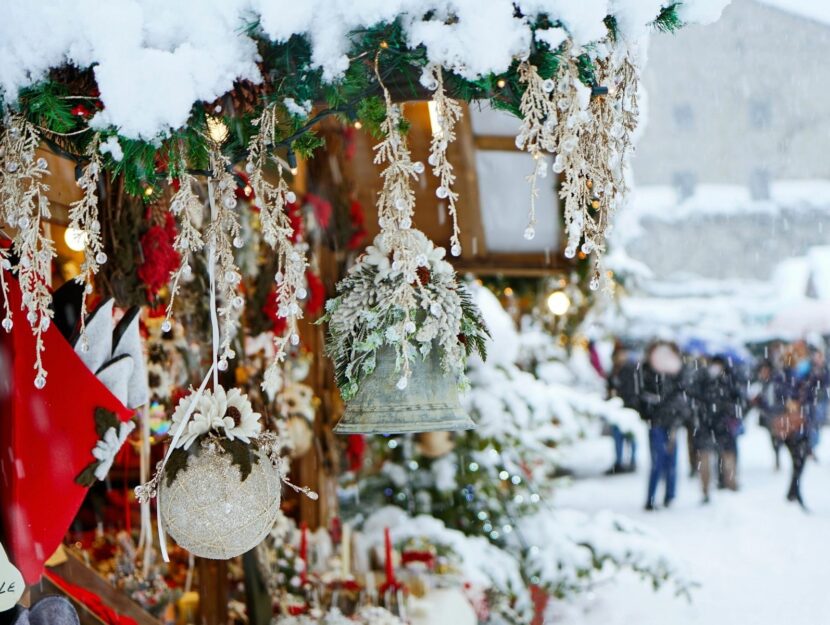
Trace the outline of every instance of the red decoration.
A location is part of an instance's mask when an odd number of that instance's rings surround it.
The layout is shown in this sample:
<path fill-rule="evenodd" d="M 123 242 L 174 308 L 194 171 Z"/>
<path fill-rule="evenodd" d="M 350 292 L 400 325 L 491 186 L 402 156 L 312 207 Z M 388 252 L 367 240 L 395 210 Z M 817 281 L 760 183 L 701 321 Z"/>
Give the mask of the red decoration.
<path fill-rule="evenodd" d="M 430 569 L 434 568 L 436 561 L 436 555 L 429 551 L 423 551 L 409 550 L 407 551 L 403 551 L 401 557 L 401 563 L 404 565 L 412 563 L 423 563 Z"/>
<path fill-rule="evenodd" d="M 333 211 L 331 203 L 321 197 L 311 193 L 307 193 L 304 199 L 304 203 L 311 206 L 314 213 L 315 219 L 321 228 L 326 229 L 330 223 Z"/>
<path fill-rule="evenodd" d="M 0 467 L 0 513 L 5 534 L 4 542 L 11 560 L 21 571 L 27 584 L 35 583 L 41 575 L 44 563 L 60 544 L 87 493 L 87 489 L 76 483 L 75 478 L 94 458 L 91 452 L 99 440 L 95 425 L 94 412 L 99 407 L 114 412 L 120 421 L 127 422 L 133 413 L 121 404 L 82 362 L 54 324 L 50 325 L 42 335 L 46 350 L 41 355 L 48 376 L 46 385 L 41 391 L 34 387 L 35 336 L 20 314 L 10 333 L 0 332 L 0 370 L 7 372 L 0 376 Z M 10 307 L 18 312 L 21 307 L 21 293 L 15 278 L 7 271 L 5 278 L 9 286 Z"/>
<path fill-rule="evenodd" d="M 349 469 L 351 472 L 359 472 L 363 466 L 365 455 L 367 448 L 366 440 L 364 435 L 356 434 L 350 434 L 348 438 L 346 453 Z"/>
<path fill-rule="evenodd" d="M 291 242 L 296 243 L 301 239 L 304 233 L 304 226 L 300 206 L 296 203 L 286 203 L 285 208 L 289 217 L 289 221 L 292 231 Z"/>
<path fill-rule="evenodd" d="M 362 206 L 356 199 L 352 199 L 349 211 L 352 229 L 352 234 L 347 243 L 347 248 L 354 251 L 363 247 L 367 237 L 367 231 L 365 225 L 365 217 Z"/>
<path fill-rule="evenodd" d="M 62 590 L 72 599 L 85 606 L 106 625 L 137 625 L 137 622 L 132 618 L 120 614 L 103 602 L 103 601 L 98 595 L 83 588 L 67 581 L 52 571 L 46 571 L 45 576 L 54 584 Z"/>
<path fill-rule="evenodd" d="M 356 129 L 352 126 L 345 127 L 343 132 L 344 148 L 343 152 L 346 159 L 350 161 L 354 158 L 357 149 L 356 136 Z"/>
<path fill-rule="evenodd" d="M 165 222 L 163 226 L 153 224 L 141 238 L 141 244 L 144 261 L 137 271 L 138 278 L 146 285 L 148 299 L 153 300 L 161 288 L 167 284 L 171 273 L 179 266 L 180 256 L 173 246 L 176 235 L 175 221 L 171 213 L 165 213 Z"/>
<path fill-rule="evenodd" d="M 322 313 L 325 303 L 326 293 L 324 284 L 318 275 L 307 269 L 306 277 L 308 296 L 305 306 L 305 310 L 306 314 L 313 318 Z"/>
<path fill-rule="evenodd" d="M 89 118 L 94 114 L 83 104 L 76 104 L 71 110 L 71 115 L 87 119 Z"/>
<path fill-rule="evenodd" d="M 385 583 L 381 585 L 380 589 L 381 595 L 390 590 L 396 591 L 403 588 L 403 585 L 397 581 L 395 574 L 390 530 L 388 526 L 384 530 L 385 556 L 385 574 L 386 578 Z"/>

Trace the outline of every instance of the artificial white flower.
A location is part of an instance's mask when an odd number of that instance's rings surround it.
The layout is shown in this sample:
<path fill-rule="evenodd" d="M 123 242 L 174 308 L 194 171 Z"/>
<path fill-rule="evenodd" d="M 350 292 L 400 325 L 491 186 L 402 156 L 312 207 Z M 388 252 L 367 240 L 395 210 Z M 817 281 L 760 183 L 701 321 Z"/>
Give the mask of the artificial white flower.
<path fill-rule="evenodd" d="M 239 439 L 249 444 L 251 438 L 256 438 L 261 431 L 260 414 L 253 411 L 250 401 L 246 395 L 236 388 L 226 391 L 220 386 L 215 389 L 213 397 L 216 411 L 219 416 L 218 425 L 224 429 L 224 434 L 231 440 Z"/>
<path fill-rule="evenodd" d="M 120 422 L 117 432 L 113 426 L 106 430 L 102 439 L 98 441 L 95 447 L 92 451 L 93 456 L 98 460 L 98 464 L 94 471 L 95 478 L 103 481 L 111 467 L 116 456 L 129 435 L 135 427 L 134 421 Z"/>
<path fill-rule="evenodd" d="M 218 418 L 210 391 L 206 389 L 199 398 L 185 429 L 177 442 L 176 446 L 187 450 L 198 437 L 206 433 L 215 425 Z M 193 394 L 189 394 L 180 400 L 173 414 L 171 430 L 174 436 L 178 430 L 192 400 Z"/>
<path fill-rule="evenodd" d="M 393 251 L 387 243 L 387 237 L 383 234 L 379 234 L 374 240 L 372 245 L 368 246 L 364 256 L 362 262 L 366 264 L 375 266 L 377 273 L 375 280 L 376 284 L 392 275 L 392 267 L 390 257 Z"/>

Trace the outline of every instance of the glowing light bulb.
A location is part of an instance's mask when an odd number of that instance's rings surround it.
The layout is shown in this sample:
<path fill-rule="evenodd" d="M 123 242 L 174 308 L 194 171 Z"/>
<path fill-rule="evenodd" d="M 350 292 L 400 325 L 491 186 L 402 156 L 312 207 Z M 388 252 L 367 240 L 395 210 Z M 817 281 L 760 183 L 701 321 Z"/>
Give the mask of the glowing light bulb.
<path fill-rule="evenodd" d="M 213 141 L 218 144 L 223 143 L 227 138 L 230 131 L 222 119 L 212 116 L 208 116 L 206 120 L 207 124 L 208 133 Z"/>
<path fill-rule="evenodd" d="M 548 296 L 547 301 L 547 305 L 551 313 L 557 316 L 562 316 L 570 309 L 571 302 L 567 294 L 562 291 L 555 291 Z"/>
<path fill-rule="evenodd" d="M 442 131 L 441 121 L 438 113 L 437 104 L 433 101 L 428 101 L 428 109 L 431 131 L 433 135 L 440 134 Z"/>
<path fill-rule="evenodd" d="M 74 228 L 66 228 L 64 235 L 64 239 L 67 246 L 70 250 L 78 252 L 85 250 L 87 236 L 84 231 Z"/>

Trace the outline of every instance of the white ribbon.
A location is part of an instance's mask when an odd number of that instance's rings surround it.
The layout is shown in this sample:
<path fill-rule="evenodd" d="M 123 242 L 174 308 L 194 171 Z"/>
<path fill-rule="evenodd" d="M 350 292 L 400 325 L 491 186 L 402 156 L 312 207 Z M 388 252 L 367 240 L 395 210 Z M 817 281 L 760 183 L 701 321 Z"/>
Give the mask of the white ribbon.
<path fill-rule="evenodd" d="M 199 387 L 190 397 L 190 402 L 177 429 L 174 433 L 166 454 L 158 470 L 158 475 L 163 479 L 163 471 L 167 461 L 176 447 L 209 381 L 213 379 L 214 388 L 218 387 L 218 367 L 219 327 L 216 305 L 215 260 L 215 241 L 208 244 L 208 265 L 210 300 L 210 309 L 212 340 L 212 363 L 202 382 Z M 166 546 L 166 537 L 163 527 L 160 511 L 157 506 L 157 525 L 161 553 L 164 562 L 170 562 Z M 208 177 L 208 193 L 211 221 L 215 220 L 217 214 L 214 197 L 212 180 Z"/>

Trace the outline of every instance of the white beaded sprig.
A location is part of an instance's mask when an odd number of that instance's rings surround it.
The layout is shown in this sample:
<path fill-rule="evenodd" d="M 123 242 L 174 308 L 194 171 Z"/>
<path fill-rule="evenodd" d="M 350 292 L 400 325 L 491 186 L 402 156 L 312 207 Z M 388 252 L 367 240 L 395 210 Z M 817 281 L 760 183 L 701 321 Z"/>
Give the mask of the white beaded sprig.
<path fill-rule="evenodd" d="M 204 204 L 194 191 L 195 178 L 184 170 L 179 177 L 179 188 L 171 200 L 170 211 L 177 217 L 179 225 L 179 231 L 174 241 L 173 247 L 180 255 L 180 265 L 171 275 L 170 297 L 162 326 L 163 332 L 171 331 L 171 321 L 175 299 L 179 292 L 182 278 L 187 279 L 192 275 L 192 268 L 190 264 L 190 257 L 204 248 L 204 241 L 199 229 L 199 225 L 202 221 L 204 210 Z"/>
<path fill-rule="evenodd" d="M 79 283 L 84 285 L 81 302 L 80 321 L 80 346 L 82 351 L 87 351 L 89 347 L 86 329 L 87 297 L 93 290 L 92 279 L 107 260 L 107 256 L 103 249 L 101 234 L 101 226 L 98 216 L 98 182 L 102 168 L 99 150 L 100 135 L 96 133 L 88 146 L 87 154 L 89 160 L 76 184 L 83 190 L 83 197 L 70 205 L 69 216 L 69 228 L 80 234 L 84 243 L 84 257 L 79 275 L 74 279 Z"/>
<path fill-rule="evenodd" d="M 411 185 L 425 169 L 422 163 L 412 161 L 405 134 L 401 130 L 402 113 L 399 105 L 394 104 L 388 91 L 383 87 L 386 104 L 386 116 L 380 127 L 384 137 L 374 148 L 375 152 L 374 164 L 386 166 L 381 173 L 383 184 L 377 200 L 378 219 L 381 232 L 391 256 L 391 270 L 403 276 L 391 297 L 391 304 L 404 312 L 403 317 L 387 330 L 387 335 L 398 337 L 397 351 L 401 365 L 401 376 L 397 386 L 401 391 L 407 386 L 411 371 L 409 358 L 403 357 L 402 351 L 407 345 L 406 337 L 416 325 L 411 313 L 418 308 L 418 291 L 423 288 L 418 273 L 418 269 L 428 265 L 428 259 L 419 257 L 415 241 L 417 237 L 411 229 L 415 203 L 415 194 Z"/>
<path fill-rule="evenodd" d="M 51 279 L 51 262 L 55 254 L 52 242 L 42 231 L 42 223 L 51 216 L 47 195 L 48 187 L 42 180 L 49 173 L 46 158 L 35 158 L 40 138 L 34 126 L 20 116 L 11 114 L 7 117 L 0 141 L 0 208 L 3 221 L 18 231 L 13 240 L 13 249 L 19 260 L 16 268 L 22 295 L 22 304 L 36 340 L 35 387 L 41 389 L 45 386 L 47 373 L 43 365 L 41 355 L 44 350 L 43 333 L 48 329 L 53 316 L 49 286 Z M 7 308 L 6 319 L 11 320 Z"/>
<path fill-rule="evenodd" d="M 282 335 L 274 335 L 275 356 L 265 372 L 262 387 L 268 394 L 274 394 L 279 388 L 281 381 L 279 365 L 285 358 L 291 346 L 297 346 L 300 340 L 298 322 L 304 315 L 299 302 L 307 296 L 305 277 L 307 244 L 302 241 L 293 242 L 294 232 L 285 206 L 296 201 L 296 195 L 289 188 L 283 176 L 283 166 L 278 162 L 278 181 L 276 185 L 267 180 L 264 173 L 268 160 L 270 147 L 273 143 L 278 119 L 276 105 L 272 105 L 265 108 L 261 116 L 252 123 L 259 129 L 251 139 L 246 171 L 250 177 L 249 181 L 261 209 L 260 217 L 263 239 L 274 250 L 277 260 L 277 269 L 275 276 L 277 315 L 286 320 L 286 327 Z"/>
<path fill-rule="evenodd" d="M 236 355 L 230 346 L 238 326 L 238 315 L 244 306 L 244 300 L 238 291 L 241 275 L 234 259 L 234 248 L 241 248 L 244 244 L 236 208 L 238 202 L 235 193 L 236 185 L 233 175 L 229 172 L 230 164 L 229 159 L 221 153 L 219 147 L 215 146 L 211 153 L 211 168 L 214 194 L 213 201 L 216 208 L 216 213 L 206 231 L 207 244 L 213 248 L 216 260 L 216 276 L 217 294 L 220 300 L 217 313 L 221 322 L 221 338 L 218 368 L 226 371 L 230 359 Z"/>
<path fill-rule="evenodd" d="M 427 68 L 430 87 L 434 86 L 431 105 L 434 107 L 437 124 L 433 131 L 428 162 L 433 169 L 433 173 L 439 180 L 439 185 L 436 191 L 437 198 L 446 199 L 448 211 L 452 222 L 452 233 L 450 239 L 450 251 L 453 256 L 459 256 L 462 250 L 459 237 L 460 231 L 458 224 L 456 203 L 460 195 L 452 188 L 456 178 L 453 168 L 447 157 L 447 147 L 456 139 L 455 126 L 462 115 L 462 109 L 458 102 L 448 97 L 444 86 L 442 69 L 440 65 L 434 64 Z"/>
<path fill-rule="evenodd" d="M 557 122 L 557 114 L 550 97 L 556 85 L 552 79 L 543 80 L 539 74 L 537 68 L 526 60 L 519 67 L 519 79 L 526 87 L 520 102 L 522 121 L 516 140 L 516 147 L 531 154 L 535 160 L 533 172 L 526 177 L 531 187 L 531 203 L 528 218 L 528 225 L 524 233 L 525 239 L 533 239 L 535 235 L 536 215 L 536 201 L 538 197 L 538 178 L 547 177 L 547 164 L 543 153 L 554 151 L 554 132 Z"/>

